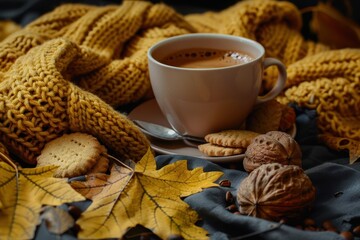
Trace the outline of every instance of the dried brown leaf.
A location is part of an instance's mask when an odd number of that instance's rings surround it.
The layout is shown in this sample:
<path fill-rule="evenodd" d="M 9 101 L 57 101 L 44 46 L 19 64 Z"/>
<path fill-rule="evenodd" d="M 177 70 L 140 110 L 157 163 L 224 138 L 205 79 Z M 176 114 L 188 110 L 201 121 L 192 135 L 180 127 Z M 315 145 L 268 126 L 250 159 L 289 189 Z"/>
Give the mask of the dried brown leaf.
<path fill-rule="evenodd" d="M 360 46 L 360 28 L 358 24 L 350 19 L 346 17 L 333 7 L 327 4 L 320 2 L 317 6 L 310 8 L 313 13 L 313 18 L 310 25 L 312 29 L 317 35 L 319 41 L 330 46 L 334 48 L 344 48 L 348 47 L 359 48 Z"/>
<path fill-rule="evenodd" d="M 275 131 L 279 129 L 283 110 L 286 106 L 278 102 L 278 101 L 274 99 L 267 102 L 260 104 L 251 112 L 246 121 L 246 129 L 254 132 L 264 134 L 270 131 Z"/>

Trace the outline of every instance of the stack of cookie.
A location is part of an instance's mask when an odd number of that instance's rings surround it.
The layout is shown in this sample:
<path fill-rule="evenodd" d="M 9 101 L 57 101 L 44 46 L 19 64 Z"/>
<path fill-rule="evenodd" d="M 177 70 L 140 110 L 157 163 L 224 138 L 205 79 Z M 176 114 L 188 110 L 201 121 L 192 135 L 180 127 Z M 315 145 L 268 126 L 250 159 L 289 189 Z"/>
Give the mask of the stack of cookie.
<path fill-rule="evenodd" d="M 228 130 L 220 132 L 209 134 L 205 136 L 205 140 L 209 143 L 202 144 L 197 147 L 203 153 L 209 156 L 227 156 L 241 154 L 245 152 L 247 147 L 251 142 L 253 138 L 261 134 L 255 132 L 244 130 Z"/>
<path fill-rule="evenodd" d="M 206 143 L 198 146 L 199 151 L 208 156 L 215 157 L 236 155 L 245 153 L 246 150 L 254 138 L 261 134 L 264 134 L 271 131 L 281 131 L 286 132 L 290 130 L 295 123 L 295 119 L 296 117 L 294 109 L 286 105 L 281 104 L 276 100 L 272 100 L 265 103 L 258 105 L 251 113 L 248 117 L 245 124 L 244 129 L 226 130 L 219 132 L 209 134 L 205 136 Z"/>
<path fill-rule="evenodd" d="M 91 135 L 83 133 L 73 133 L 69 134 L 65 134 L 47 143 L 40 154 L 37 158 L 37 166 L 55 165 L 60 167 L 54 172 L 54 177 L 65 178 L 69 178 L 94 173 L 104 173 L 108 170 L 109 164 L 109 160 L 107 154 L 107 150 L 96 138 Z"/>

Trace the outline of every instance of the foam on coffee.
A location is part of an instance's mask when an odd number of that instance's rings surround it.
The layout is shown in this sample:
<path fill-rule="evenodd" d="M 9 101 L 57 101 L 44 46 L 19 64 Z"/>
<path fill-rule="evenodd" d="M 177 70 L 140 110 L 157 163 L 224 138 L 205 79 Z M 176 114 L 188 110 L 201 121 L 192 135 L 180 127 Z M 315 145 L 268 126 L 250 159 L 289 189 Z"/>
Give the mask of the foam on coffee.
<path fill-rule="evenodd" d="M 165 57 L 161 62 L 165 64 L 177 67 L 190 68 L 218 68 L 231 66 L 235 65 L 242 64 L 249 62 L 253 60 L 253 58 L 247 54 L 239 51 L 230 50 L 208 49 L 203 49 L 196 48 L 192 49 L 187 49 L 176 52 Z"/>

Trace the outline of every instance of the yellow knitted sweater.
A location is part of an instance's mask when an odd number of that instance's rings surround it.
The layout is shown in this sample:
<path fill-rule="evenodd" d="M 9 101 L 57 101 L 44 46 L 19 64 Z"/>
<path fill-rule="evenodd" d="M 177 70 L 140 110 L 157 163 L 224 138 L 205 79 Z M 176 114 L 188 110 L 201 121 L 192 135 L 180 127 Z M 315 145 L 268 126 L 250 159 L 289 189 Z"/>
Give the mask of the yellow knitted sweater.
<path fill-rule="evenodd" d="M 288 2 L 252 0 L 241 2 L 220 12 L 211 12 L 182 16 L 170 7 L 163 4 L 154 4 L 144 1 L 125 1 L 121 4 L 101 7 L 77 4 L 63 5 L 37 19 L 22 29 L 15 32 L 0 42 L 0 140 L 11 152 L 26 162 L 34 164 L 37 156 L 47 142 L 69 131 L 77 131 L 89 133 L 97 137 L 120 158 L 130 158 L 136 161 L 144 154 L 149 145 L 148 141 L 127 117 L 117 112 L 114 108 L 141 100 L 151 88 L 148 75 L 146 53 L 148 48 L 158 41 L 171 36 L 193 32 L 216 32 L 244 36 L 258 41 L 264 45 L 267 56 L 279 58 L 288 66 L 288 77 L 287 88 L 279 99 L 284 103 L 292 102 L 317 110 L 318 114 L 318 125 L 321 131 L 330 135 L 360 140 L 360 90 L 359 86 L 360 64 L 360 49 L 331 50 L 322 44 L 304 40 L 300 32 L 302 21 L 298 8 Z M 264 91 L 271 87 L 276 71 L 270 68 L 264 76 Z"/>

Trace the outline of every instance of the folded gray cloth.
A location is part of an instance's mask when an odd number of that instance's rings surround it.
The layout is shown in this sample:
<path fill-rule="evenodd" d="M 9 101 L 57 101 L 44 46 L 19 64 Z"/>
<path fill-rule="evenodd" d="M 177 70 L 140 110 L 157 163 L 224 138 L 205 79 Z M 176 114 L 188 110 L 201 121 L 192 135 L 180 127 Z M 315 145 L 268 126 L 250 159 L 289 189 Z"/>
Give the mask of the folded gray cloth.
<path fill-rule="evenodd" d="M 193 209 L 197 211 L 203 221 L 199 225 L 206 229 L 210 234 L 211 239 L 260 239 L 277 240 L 281 239 L 302 240 L 315 240 L 344 239 L 334 232 L 320 231 L 304 231 L 284 224 L 279 227 L 276 223 L 257 218 L 232 214 L 226 208 L 225 195 L 227 191 L 231 191 L 234 196 L 236 196 L 236 190 L 240 183 L 248 174 L 242 171 L 226 169 L 205 160 L 184 156 L 164 156 L 156 157 L 159 168 L 181 159 L 187 159 L 189 169 L 197 167 L 204 167 L 204 171 L 223 171 L 224 175 L 218 180 L 229 179 L 232 183 L 231 188 L 225 187 L 205 189 L 203 192 L 187 197 L 185 200 Z M 360 172 L 352 168 L 335 163 L 325 163 L 305 171 L 312 181 L 317 190 L 317 195 L 313 207 L 309 217 L 314 219 L 319 227 L 326 220 L 331 220 L 336 228 L 342 231 L 348 231 L 360 224 Z M 252 237 L 240 238 L 244 235 L 265 232 Z"/>
<path fill-rule="evenodd" d="M 221 240 L 232 239 L 254 239 L 259 240 L 263 239 L 270 240 L 288 239 L 295 240 L 320 240 L 343 239 L 340 235 L 327 231 L 303 231 L 285 224 L 280 226 L 278 223 L 257 218 L 233 214 L 226 209 L 225 193 L 230 190 L 235 197 L 236 191 L 240 183 L 248 174 L 243 171 L 227 169 L 206 160 L 187 156 L 173 155 L 164 155 L 156 157 L 158 168 L 164 167 L 166 165 L 184 159 L 188 160 L 188 168 L 191 169 L 198 167 L 202 167 L 206 172 L 211 171 L 221 171 L 225 174 L 218 180 L 227 179 L 231 181 L 231 187 L 208 188 L 201 192 L 190 196 L 184 199 L 192 208 L 198 212 L 199 216 L 202 220 L 199 225 L 208 231 L 210 235 L 210 239 L 217 239 Z M 319 227 L 326 220 L 331 220 L 336 228 L 342 231 L 348 231 L 360 224 L 360 171 L 350 167 L 335 163 L 324 163 L 305 171 L 312 181 L 317 190 L 317 195 L 311 211 L 309 217 L 314 219 Z M 42 223 L 37 232 L 35 239 L 55 239 L 53 238 L 68 240 L 76 238 L 70 230 L 61 236 L 56 236 L 48 232 L 44 223 Z M 90 205 L 90 201 L 74 204 L 84 210 Z"/>

